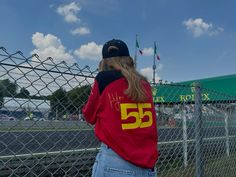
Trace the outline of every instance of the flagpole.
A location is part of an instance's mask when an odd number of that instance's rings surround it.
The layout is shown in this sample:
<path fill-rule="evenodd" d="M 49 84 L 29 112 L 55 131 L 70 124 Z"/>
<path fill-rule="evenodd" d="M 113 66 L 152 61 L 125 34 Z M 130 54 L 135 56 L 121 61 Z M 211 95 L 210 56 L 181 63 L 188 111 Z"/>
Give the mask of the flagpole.
<path fill-rule="evenodd" d="M 137 35 L 136 33 L 135 46 L 135 53 L 134 60 L 135 68 L 137 68 L 137 44 L 136 46 L 137 39 Z"/>
<path fill-rule="evenodd" d="M 156 42 L 154 42 L 154 50 L 153 63 L 153 84 L 157 83 L 156 82 L 155 80 L 156 68 L 156 60 L 155 62 L 156 58 L 155 60 L 156 50 Z"/>

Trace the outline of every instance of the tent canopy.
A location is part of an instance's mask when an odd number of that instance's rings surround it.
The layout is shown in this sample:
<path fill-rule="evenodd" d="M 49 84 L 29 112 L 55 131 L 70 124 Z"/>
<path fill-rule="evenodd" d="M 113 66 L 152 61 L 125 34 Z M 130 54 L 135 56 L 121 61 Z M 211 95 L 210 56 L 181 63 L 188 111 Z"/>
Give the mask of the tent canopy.
<path fill-rule="evenodd" d="M 195 88 L 196 83 L 199 83 L 201 88 L 202 101 L 210 102 L 221 101 L 236 101 L 236 74 L 232 75 L 230 75 L 210 78 L 197 80 L 188 81 L 180 82 L 172 84 L 158 84 L 152 87 L 153 91 L 154 103 L 181 103 L 185 102 L 187 103 L 194 102 Z"/>

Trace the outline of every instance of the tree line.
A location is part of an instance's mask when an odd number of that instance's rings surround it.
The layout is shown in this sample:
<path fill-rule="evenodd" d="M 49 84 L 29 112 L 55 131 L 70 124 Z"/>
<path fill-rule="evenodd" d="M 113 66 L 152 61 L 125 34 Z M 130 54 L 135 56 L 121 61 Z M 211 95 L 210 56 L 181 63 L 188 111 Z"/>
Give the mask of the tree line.
<path fill-rule="evenodd" d="M 82 107 L 85 103 L 87 100 L 90 93 L 91 88 L 90 85 L 86 85 L 74 88 L 71 90 L 67 91 L 63 88 L 62 87 L 57 90 L 50 95 L 45 96 L 39 95 L 30 95 L 30 92 L 24 87 L 19 88 L 19 87 L 16 82 L 12 82 L 8 79 L 3 79 L 5 80 L 0 80 L 0 109 L 3 105 L 4 101 L 4 97 L 10 97 L 19 98 L 30 99 L 49 100 L 50 102 L 51 113 L 52 115 L 51 116 L 59 118 L 57 119 L 62 119 L 65 114 L 80 114 Z"/>
<path fill-rule="evenodd" d="M 51 96 L 49 96 L 51 111 L 53 117 L 57 119 L 69 118 L 66 116 L 69 114 L 71 114 L 76 115 L 81 114 L 81 110 L 83 106 L 86 102 L 90 93 L 91 89 L 92 88 L 88 85 L 84 85 L 84 86 L 74 88 L 71 90 L 67 92 L 65 89 L 61 88 L 60 88 L 54 92 Z"/>

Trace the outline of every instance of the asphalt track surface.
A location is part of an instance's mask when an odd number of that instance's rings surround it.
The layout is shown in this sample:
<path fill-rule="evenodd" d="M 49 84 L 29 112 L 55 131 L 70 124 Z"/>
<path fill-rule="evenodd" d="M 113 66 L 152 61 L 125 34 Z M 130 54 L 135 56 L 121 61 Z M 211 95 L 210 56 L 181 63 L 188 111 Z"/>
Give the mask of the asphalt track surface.
<path fill-rule="evenodd" d="M 48 177 L 52 176 L 59 177 L 63 176 L 86 177 L 91 176 L 91 168 L 94 162 L 96 153 L 94 148 L 99 147 L 100 143 L 95 137 L 93 130 L 89 129 L 68 130 L 46 131 L 40 130 L 28 131 L 13 131 L 11 128 L 11 131 L 0 131 L 0 177 L 6 177 L 14 175 L 19 176 L 39 176 Z M 187 130 L 187 136 L 183 136 L 184 133 L 182 128 L 159 128 L 159 140 L 158 147 L 160 156 L 158 162 L 163 165 L 167 165 L 171 162 L 176 162 L 183 161 L 183 159 L 188 159 L 188 163 L 194 163 L 196 150 L 194 138 L 195 134 L 193 128 Z M 227 139 L 229 146 L 229 153 L 235 153 L 236 140 L 235 136 L 236 128 L 229 128 L 228 135 L 228 140 L 226 137 L 226 131 L 224 127 L 209 128 L 209 127 L 202 130 L 203 139 L 202 144 L 202 150 L 204 158 L 213 159 L 214 157 L 225 156 L 227 152 Z M 182 138 L 185 137 L 185 142 Z"/>
<path fill-rule="evenodd" d="M 0 131 L 0 156 L 14 155 L 27 154 L 58 151 L 73 150 L 93 148 L 99 147 L 99 141 L 95 137 L 93 130 L 84 129 L 86 130 L 54 131 L 25 131 Z M 161 149 L 168 149 L 168 144 L 170 148 L 175 144 L 182 147 L 183 137 L 183 128 L 162 128 L 158 130 L 158 139 Z M 221 144 L 218 146 L 222 146 L 222 142 L 225 142 L 225 138 L 226 132 L 224 127 L 218 127 L 216 128 L 204 128 L 202 134 L 204 139 L 210 139 L 215 142 L 210 146 L 215 146 L 216 143 Z M 231 144 L 235 144 L 236 139 L 235 139 L 234 135 L 236 135 L 236 128 L 229 128 L 229 137 L 231 137 Z M 190 128 L 192 129 L 187 129 L 187 140 L 193 140 L 195 136 L 194 128 Z M 163 147 L 165 144 L 165 148 Z"/>

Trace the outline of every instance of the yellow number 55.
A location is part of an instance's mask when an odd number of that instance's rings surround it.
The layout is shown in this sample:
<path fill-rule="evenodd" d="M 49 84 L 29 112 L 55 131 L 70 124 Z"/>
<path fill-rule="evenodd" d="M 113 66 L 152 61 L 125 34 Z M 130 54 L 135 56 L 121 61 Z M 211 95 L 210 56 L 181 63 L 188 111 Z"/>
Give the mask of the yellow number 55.
<path fill-rule="evenodd" d="M 133 103 L 122 103 L 124 104 L 120 104 L 121 112 L 121 120 L 126 120 L 132 117 L 136 118 L 135 119 L 135 121 L 131 123 L 122 123 L 122 128 L 123 130 L 128 129 L 144 128 L 149 127 L 152 125 L 153 121 L 152 112 L 147 110 L 145 112 L 144 109 L 149 108 L 151 108 L 151 104 L 149 103 L 137 103 L 139 104 Z M 148 117 L 148 121 L 143 122 L 142 119 L 145 117 L 143 116 L 147 116 Z M 127 111 L 131 109 L 135 110 L 133 111 Z"/>

